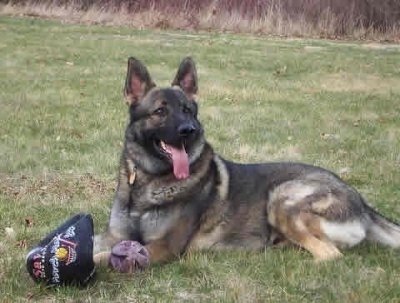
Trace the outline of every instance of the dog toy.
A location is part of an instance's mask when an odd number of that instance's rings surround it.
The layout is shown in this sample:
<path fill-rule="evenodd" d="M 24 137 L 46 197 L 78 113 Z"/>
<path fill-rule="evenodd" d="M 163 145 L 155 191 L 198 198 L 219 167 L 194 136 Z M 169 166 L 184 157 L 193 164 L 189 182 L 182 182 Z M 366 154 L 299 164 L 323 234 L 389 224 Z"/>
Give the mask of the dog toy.
<path fill-rule="evenodd" d="M 149 254 L 146 248 L 137 241 L 126 240 L 118 243 L 112 247 L 111 251 L 98 253 L 93 257 L 94 261 L 96 265 L 107 265 L 117 271 L 123 273 L 129 273 L 146 268 L 150 263 L 149 258 Z"/>
<path fill-rule="evenodd" d="M 143 269 L 149 265 L 149 254 L 146 248 L 138 242 L 134 241 L 123 241 L 117 244 L 108 252 L 103 252 L 93 256 L 93 220 L 91 215 L 82 213 L 76 215 L 69 219 L 43 239 L 28 254 L 26 260 L 26 264 L 28 272 L 35 282 L 44 282 L 49 285 L 63 285 L 70 284 L 85 285 L 93 278 L 95 271 L 95 265 L 100 265 L 105 264 L 116 271 L 124 273 L 131 273 L 136 270 Z"/>
<path fill-rule="evenodd" d="M 146 248 L 139 243 L 135 241 L 122 241 L 114 246 L 111 251 L 111 255 L 109 259 L 109 263 L 111 267 L 120 272 L 127 273 L 133 272 L 138 269 L 142 269 L 146 268 L 149 264 L 149 254 Z"/>

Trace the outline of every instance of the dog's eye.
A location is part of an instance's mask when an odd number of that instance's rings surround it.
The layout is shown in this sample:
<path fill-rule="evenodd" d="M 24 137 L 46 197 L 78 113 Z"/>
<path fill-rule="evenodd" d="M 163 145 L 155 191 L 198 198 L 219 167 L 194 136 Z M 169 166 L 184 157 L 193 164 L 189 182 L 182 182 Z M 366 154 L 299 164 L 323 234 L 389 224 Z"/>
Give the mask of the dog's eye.
<path fill-rule="evenodd" d="M 161 107 L 159 108 L 158 108 L 155 110 L 153 112 L 154 115 L 165 116 L 167 113 L 167 111 L 165 107 Z"/>

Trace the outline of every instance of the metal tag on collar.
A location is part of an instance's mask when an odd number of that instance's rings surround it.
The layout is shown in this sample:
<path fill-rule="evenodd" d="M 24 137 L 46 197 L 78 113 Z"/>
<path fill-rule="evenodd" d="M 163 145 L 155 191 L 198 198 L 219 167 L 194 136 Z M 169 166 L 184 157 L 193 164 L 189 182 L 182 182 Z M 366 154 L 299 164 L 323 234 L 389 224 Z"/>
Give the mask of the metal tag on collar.
<path fill-rule="evenodd" d="M 136 168 L 132 160 L 127 159 L 128 171 L 128 182 L 131 187 L 134 183 L 136 178 Z"/>

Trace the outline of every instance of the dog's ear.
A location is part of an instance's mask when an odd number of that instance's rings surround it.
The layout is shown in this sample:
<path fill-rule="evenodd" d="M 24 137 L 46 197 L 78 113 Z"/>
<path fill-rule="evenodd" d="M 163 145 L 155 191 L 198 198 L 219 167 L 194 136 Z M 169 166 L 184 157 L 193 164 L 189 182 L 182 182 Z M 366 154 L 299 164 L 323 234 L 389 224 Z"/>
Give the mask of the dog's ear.
<path fill-rule="evenodd" d="M 149 90 L 155 86 L 154 82 L 153 82 L 147 69 L 144 64 L 134 57 L 130 57 L 128 60 L 127 73 L 125 83 L 124 94 L 127 104 L 130 105 L 137 103 Z"/>
<path fill-rule="evenodd" d="M 172 86 L 179 86 L 185 93 L 190 100 L 195 100 L 195 96 L 198 90 L 198 83 L 197 72 L 196 68 L 195 63 L 191 57 L 185 57 L 182 61 L 178 69 L 176 76 L 172 82 Z"/>

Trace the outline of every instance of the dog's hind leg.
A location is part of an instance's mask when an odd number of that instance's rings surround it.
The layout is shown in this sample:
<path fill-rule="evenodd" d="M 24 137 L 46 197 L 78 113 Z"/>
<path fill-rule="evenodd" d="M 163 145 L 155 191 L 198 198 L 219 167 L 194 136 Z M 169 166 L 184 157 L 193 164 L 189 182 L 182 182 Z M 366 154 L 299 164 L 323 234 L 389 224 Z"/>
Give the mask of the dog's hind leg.
<path fill-rule="evenodd" d="M 310 252 L 313 256 L 316 262 L 329 261 L 338 258 L 342 256 L 342 254 L 335 245 L 330 242 L 321 240 L 314 236 L 310 234 L 297 238 L 296 242 L 302 247 Z"/>
<path fill-rule="evenodd" d="M 342 254 L 332 241 L 330 241 L 324 234 L 320 227 L 320 218 L 316 215 L 305 213 L 296 213 L 292 211 L 288 211 L 284 209 L 280 209 L 277 217 L 274 219 L 278 220 L 270 223 L 275 223 L 276 227 L 285 238 L 305 249 L 312 254 L 316 261 L 328 261 L 342 256 Z"/>
<path fill-rule="evenodd" d="M 337 242 L 326 233 L 322 226 L 325 218 L 318 213 L 313 211 L 310 205 L 329 206 L 324 198 L 320 195 L 315 195 L 315 191 L 316 187 L 309 184 L 300 184 L 297 182 L 288 182 L 275 190 L 270 196 L 267 208 L 268 221 L 283 237 L 309 251 L 317 261 L 332 260 L 343 255 L 336 246 Z"/>
<path fill-rule="evenodd" d="M 342 256 L 342 254 L 333 242 L 332 242 L 325 236 L 320 228 L 319 222 L 320 218 L 314 215 L 304 214 L 300 214 L 294 221 L 289 223 L 288 228 L 286 235 L 289 239 L 307 250 L 313 255 L 316 261 L 326 261 L 330 260 L 335 259 Z"/>

